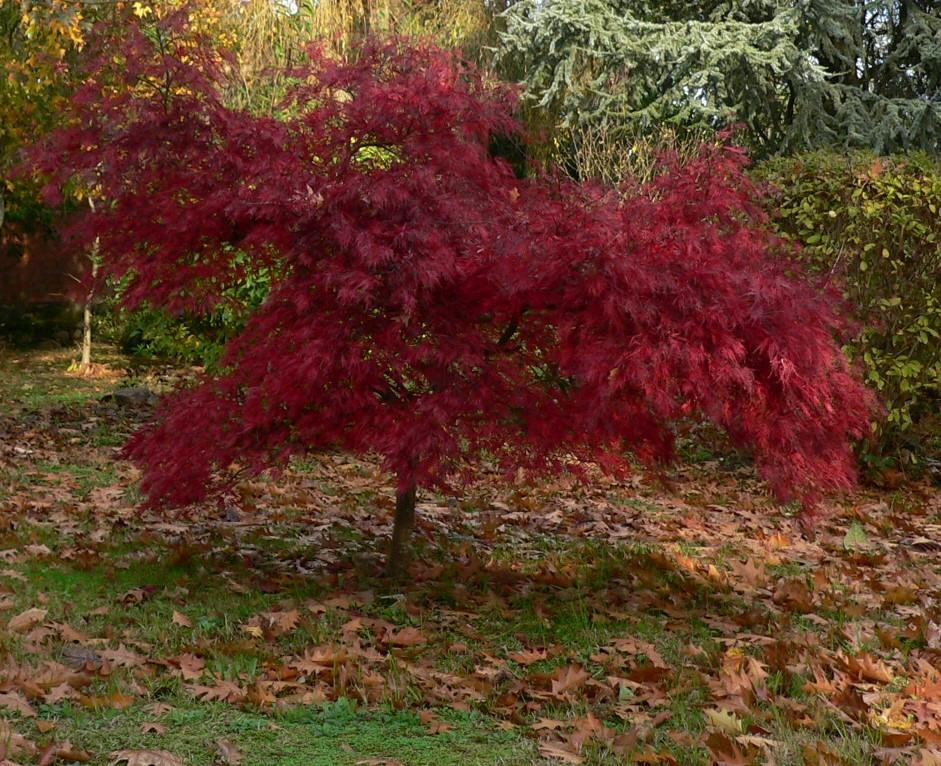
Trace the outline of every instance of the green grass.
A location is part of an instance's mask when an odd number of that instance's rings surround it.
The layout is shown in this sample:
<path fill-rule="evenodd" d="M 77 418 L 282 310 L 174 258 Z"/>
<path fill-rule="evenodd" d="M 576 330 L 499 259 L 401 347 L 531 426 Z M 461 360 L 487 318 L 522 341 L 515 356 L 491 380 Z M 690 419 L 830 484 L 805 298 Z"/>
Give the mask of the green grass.
<path fill-rule="evenodd" d="M 94 766 L 108 764 L 111 751 L 126 749 L 168 750 L 189 766 L 209 766 L 217 763 L 217 742 L 221 739 L 233 744 L 243 756 L 242 766 L 351 766 L 374 759 L 393 759 L 409 766 L 523 766 L 539 762 L 532 744 L 517 733 L 497 730 L 485 716 L 440 711 L 441 720 L 453 729 L 431 735 L 414 712 L 385 710 L 367 711 L 358 709 L 346 699 L 335 703 L 293 709 L 271 715 L 237 710 L 224 704 L 174 705 L 170 711 L 156 717 L 147 706 L 136 706 L 122 711 L 90 712 L 69 705 L 48 706 L 41 711 L 41 720 L 55 723 L 57 740 L 69 740 L 77 747 L 99 754 L 90 762 Z M 166 733 L 144 733 L 142 727 L 151 721 L 166 727 Z"/>
<path fill-rule="evenodd" d="M 37 606 L 49 611 L 44 623 L 65 623 L 90 638 L 85 649 L 128 647 L 150 660 L 141 670 L 118 667 L 94 676 L 83 695 L 133 694 L 134 702 L 127 710 L 89 709 L 77 702 L 43 705 L 34 697 L 40 720 L 56 724 L 51 732 L 39 732 L 35 721 L 0 711 L 19 732 L 40 743 L 69 740 L 103 766 L 114 749 L 168 749 L 189 766 L 216 764 L 215 741 L 228 739 L 244 754 L 243 766 L 396 763 L 412 766 L 516 766 L 539 763 L 532 724 L 545 717 L 572 722 L 593 714 L 618 733 L 630 732 L 640 718 L 669 713 L 639 744 L 688 766 L 709 766 L 707 711 L 718 704 L 713 690 L 730 647 L 761 660 L 765 640 L 888 656 L 872 637 L 855 647 L 848 638 L 862 594 L 835 578 L 813 615 L 781 611 L 772 598 L 776 580 L 839 573 L 841 561 L 770 555 L 757 540 L 715 534 L 687 523 L 697 507 L 734 506 L 738 490 L 685 485 L 698 500 L 678 513 L 653 493 L 587 488 L 590 499 L 647 521 L 634 541 L 544 533 L 539 523 L 495 530 L 489 496 L 478 487 L 462 505 L 471 511 L 425 533 L 417 540 L 412 580 L 392 583 L 376 576 L 390 494 L 362 480 L 376 473 L 371 464 L 316 458 L 297 459 L 280 485 L 260 478 L 249 495 L 235 497 L 235 521 L 209 503 L 170 519 L 130 510 L 138 489 L 113 450 L 141 413 L 109 412 L 94 401 L 117 384 L 64 376 L 66 352 L 0 357 L 0 412 L 14 413 L 34 454 L 0 463 L 0 573 L 1 627 L 13 615 Z M 773 754 L 779 764 L 802 764 L 804 748 L 822 742 L 850 763 L 869 763 L 880 736 L 864 722 L 848 727 L 803 687 L 809 676 L 769 667 L 768 696 L 754 700 L 742 721 L 778 742 Z M 187 652 L 205 660 L 204 685 L 226 678 L 246 688 L 318 646 L 356 647 L 351 684 L 326 683 L 337 702 L 289 707 L 201 702 L 165 664 Z M 672 671 L 654 685 L 661 696 L 632 710 L 629 684 L 592 699 L 588 690 L 552 698 L 550 675 L 578 664 L 600 686 L 651 664 L 643 649 L 612 664 L 603 652 L 620 638 L 650 643 Z M 494 672 L 478 697 L 468 697 L 466 712 L 451 713 L 408 672 L 415 667 L 469 677 L 481 666 Z M 69 648 L 54 630 L 36 646 L 0 627 L 2 660 L 27 666 L 67 660 Z M 299 624 L 285 635 L 253 638 L 243 628 L 251 617 L 276 608 L 297 608 Z M 722 579 L 743 556 L 755 560 L 768 579 L 765 588 L 748 593 Z M 602 742 L 585 744 L 585 766 L 630 763 L 632 758 Z M 389 649 L 383 633 L 417 627 L 428 640 L 421 646 Z M 905 629 L 909 615 L 886 605 L 865 615 L 879 626 Z M 431 704 L 452 730 L 432 735 L 417 716 Z M 367 673 L 382 675 L 382 692 L 370 698 L 359 685 Z M 308 605 L 353 595 L 356 603 L 311 610 Z M 892 661 L 922 647 L 916 638 L 906 639 Z M 548 657 L 535 663 L 509 654 L 539 649 Z M 142 726 L 153 719 L 167 729 L 163 734 L 143 733 Z M 903 693 L 908 681 L 900 675 L 884 692 Z M 448 508 L 452 499 L 428 494 L 422 501 Z M 344 634 L 343 625 L 362 619 L 361 629 Z M 171 709 L 157 717 L 150 708 L 158 701 Z M 315 509 L 297 485 L 312 487 Z M 191 626 L 175 624 L 174 612 L 182 613 Z M 14 760 L 32 766 L 38 759 L 18 755 Z M 109 495 L 118 512 L 97 503 Z M 806 707 L 807 719 L 795 714 L 793 707 Z M 313 532 L 329 513 L 330 526 Z M 543 510 L 534 500 L 533 520 Z"/>

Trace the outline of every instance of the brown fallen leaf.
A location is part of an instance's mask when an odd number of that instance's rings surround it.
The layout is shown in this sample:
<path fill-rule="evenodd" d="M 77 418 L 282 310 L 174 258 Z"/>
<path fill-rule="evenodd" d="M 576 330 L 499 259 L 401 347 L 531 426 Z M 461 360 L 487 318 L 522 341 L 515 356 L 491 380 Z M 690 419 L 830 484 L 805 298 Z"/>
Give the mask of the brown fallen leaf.
<path fill-rule="evenodd" d="M 870 654 L 866 653 L 853 657 L 846 658 L 846 666 L 863 680 L 882 683 L 891 683 L 894 678 L 894 674 L 890 667 L 885 663 L 875 658 Z"/>
<path fill-rule="evenodd" d="M 120 750 L 111 753 L 112 765 L 124 763 L 128 766 L 183 766 L 183 762 L 170 752 L 163 750 Z"/>
<path fill-rule="evenodd" d="M 418 628 L 411 627 L 407 627 L 386 637 L 385 641 L 388 645 L 402 647 L 407 647 L 419 645 L 426 643 L 426 639 Z"/>
<path fill-rule="evenodd" d="M 122 644 L 117 650 L 103 649 L 97 651 L 98 656 L 112 664 L 121 667 L 129 668 L 138 667 L 146 664 L 146 658 L 139 654 L 127 648 Z"/>
<path fill-rule="evenodd" d="M 565 721 L 554 719 L 542 719 L 531 725 L 531 728 L 536 731 L 546 730 L 550 731 L 562 728 L 566 725 Z"/>
<path fill-rule="evenodd" d="M 167 733 L 168 728 L 162 724 L 155 722 L 146 722 L 141 725 L 141 732 L 147 734 L 149 733 L 161 735 Z"/>
<path fill-rule="evenodd" d="M 551 684 L 552 695 L 558 697 L 578 688 L 585 684 L 590 675 L 583 669 L 575 665 L 570 665 L 565 668 L 561 668 L 556 672 Z"/>
<path fill-rule="evenodd" d="M 527 666 L 543 660 L 547 659 L 549 653 L 543 649 L 541 650 L 524 650 L 507 654 L 508 659 L 522 665 Z"/>
<path fill-rule="evenodd" d="M 200 657 L 191 653 L 186 653 L 175 657 L 167 658 L 167 662 L 172 666 L 178 667 L 181 676 L 187 681 L 192 681 L 200 678 L 203 674 L 205 666 L 205 661 Z"/>
<path fill-rule="evenodd" d="M 37 749 L 36 745 L 30 740 L 13 730 L 8 722 L 0 720 L 0 765 L 7 758 L 11 756 L 18 756 L 22 754 L 30 755 L 35 753 Z"/>
<path fill-rule="evenodd" d="M 452 726 L 440 720 L 436 713 L 429 710 L 419 711 L 419 718 L 422 723 L 430 734 L 437 734 L 447 732 L 453 730 Z"/>
<path fill-rule="evenodd" d="M 118 601 L 126 606 L 139 604 L 148 599 L 153 593 L 154 589 L 150 588 L 135 588 L 124 593 L 119 597 Z"/>
<path fill-rule="evenodd" d="M 48 704 L 54 704 L 71 699 L 79 699 L 81 695 L 73 686 L 68 683 L 61 683 L 50 689 L 43 697 L 44 702 Z"/>
<path fill-rule="evenodd" d="M 48 609 L 30 608 L 10 619 L 7 627 L 11 632 L 18 633 L 26 633 L 43 621 L 48 613 Z"/>
<path fill-rule="evenodd" d="M 237 766 L 241 763 L 243 756 L 236 746 L 230 741 L 224 738 L 216 739 L 216 750 L 217 748 L 216 759 L 217 763 L 223 764 L 226 766 Z"/>
<path fill-rule="evenodd" d="M 758 766 L 766 761 L 757 759 L 763 754 L 758 747 L 747 745 L 743 745 L 721 732 L 711 732 L 706 736 L 705 743 L 712 756 L 712 762 L 718 766 Z"/>
<path fill-rule="evenodd" d="M 51 744 L 45 748 L 38 763 L 38 766 L 49 766 L 55 762 L 78 763 L 86 763 L 92 760 L 92 754 L 87 751 L 75 747 L 68 741 L 61 743 L 55 743 Z"/>
<path fill-rule="evenodd" d="M 541 743 L 538 747 L 538 751 L 540 755 L 548 758 L 553 758 L 571 764 L 580 764 L 584 762 L 584 758 L 580 755 L 572 750 L 566 745 L 562 743 Z"/>
<path fill-rule="evenodd" d="M 184 614 L 178 611 L 174 610 L 172 614 L 171 622 L 181 627 L 190 628 L 192 627 L 192 621 Z"/>
<path fill-rule="evenodd" d="M 272 640 L 293 631 L 299 623 L 300 615 L 297 609 L 282 611 L 270 611 L 261 613 L 248 620 L 242 627 L 243 631 L 257 638 L 263 638 L 267 640 Z"/>
<path fill-rule="evenodd" d="M 26 583 L 28 579 L 23 573 L 13 569 L 8 568 L 6 569 L 0 570 L 0 577 L 5 577 L 18 580 Z"/>
<path fill-rule="evenodd" d="M 12 692 L 0 693 L 0 708 L 16 712 L 25 717 L 35 717 L 37 714 L 23 695 L 18 692 L 14 691 Z"/>
<path fill-rule="evenodd" d="M 79 702 L 83 707 L 96 710 L 109 708 L 119 710 L 127 708 L 134 704 L 136 698 L 117 692 L 115 692 L 107 695 L 95 696 L 84 696 L 80 697 Z"/>
<path fill-rule="evenodd" d="M 242 688 L 230 681 L 223 680 L 219 682 L 214 686 L 194 685 L 187 687 L 189 691 L 197 697 L 209 701 L 218 701 L 239 702 L 245 699 L 246 693 Z"/>

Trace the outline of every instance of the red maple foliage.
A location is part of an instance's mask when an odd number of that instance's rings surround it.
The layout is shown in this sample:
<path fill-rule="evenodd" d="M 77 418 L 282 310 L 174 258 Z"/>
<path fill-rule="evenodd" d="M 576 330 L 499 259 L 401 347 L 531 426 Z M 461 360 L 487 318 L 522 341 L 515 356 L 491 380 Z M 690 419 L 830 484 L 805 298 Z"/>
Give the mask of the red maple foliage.
<path fill-rule="evenodd" d="M 545 175 L 522 180 L 487 150 L 494 135 L 516 133 L 514 94 L 437 48 L 394 41 L 366 43 L 353 64 L 333 61 L 313 50 L 278 119 L 228 109 L 220 96 L 226 63 L 204 47 L 173 47 L 179 17 L 169 19 L 157 40 L 131 27 L 119 57 L 108 47 L 73 100 L 72 122 L 46 139 L 30 157 L 54 190 L 79 177 L 108 201 L 74 227 L 80 241 L 98 237 L 108 272 L 131 281 L 126 301 L 192 309 L 210 307 L 240 272 L 235 250 L 278 267 L 273 292 L 227 349 L 221 372 L 168 399 L 155 425 L 136 436 L 128 451 L 145 469 L 144 487 L 154 501 L 194 502 L 225 483 L 234 465 L 253 472 L 282 464 L 295 453 L 331 448 L 377 454 L 398 479 L 401 506 L 413 505 L 415 485 L 443 485 L 485 452 L 508 466 L 550 471 L 580 458 L 623 469 L 626 454 L 648 462 L 672 457 L 672 424 L 684 417 L 706 417 L 752 451 L 777 496 L 812 502 L 824 491 L 851 486 L 855 476 L 850 440 L 867 432 L 874 400 L 850 370 L 835 339 L 842 327 L 834 298 L 810 285 L 766 226 L 740 150 L 710 146 L 690 163 L 667 160 L 659 178 L 626 194 Z"/>

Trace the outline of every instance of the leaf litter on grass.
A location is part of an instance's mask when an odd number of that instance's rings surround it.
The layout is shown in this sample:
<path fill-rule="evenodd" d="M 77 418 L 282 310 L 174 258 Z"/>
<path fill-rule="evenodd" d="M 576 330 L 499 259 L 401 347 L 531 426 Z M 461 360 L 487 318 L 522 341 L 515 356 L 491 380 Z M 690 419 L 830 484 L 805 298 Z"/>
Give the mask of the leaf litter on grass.
<path fill-rule="evenodd" d="M 365 707 L 415 708 L 429 737 L 448 735 L 441 709 L 485 712 L 497 725 L 533 737 L 542 756 L 564 762 L 709 763 L 853 763 L 841 741 L 851 732 L 873 763 L 936 762 L 941 756 L 941 579 L 937 549 L 941 511 L 938 490 L 918 485 L 891 494 L 862 491 L 833 504 L 815 539 L 806 541 L 770 502 L 748 470 L 706 465 L 676 469 L 669 479 L 640 474 L 626 487 L 597 474 L 587 486 L 565 477 L 530 488 L 491 476 L 457 498 L 422 496 L 417 551 L 406 585 L 393 586 L 374 576 L 394 501 L 377 466 L 342 455 L 324 455 L 299 463 L 276 479 L 247 480 L 223 501 L 161 515 L 136 508 L 134 469 L 118 460 L 114 448 L 82 437 L 105 426 L 128 434 L 145 415 L 94 402 L 2 419 L 0 451 L 0 618 L 5 658 L 0 669 L 0 708 L 9 718 L 5 759 L 33 763 L 82 752 L 47 728 L 45 709 L 119 710 L 153 702 L 152 732 L 168 729 L 156 692 L 174 688 L 179 698 L 272 713 L 349 697 Z M 124 748 L 110 756 L 117 763 L 169 763 L 185 754 Z M 219 741 L 206 746 L 237 762 L 238 746 L 224 754 Z M 37 472 L 36 463 L 62 468 Z"/>

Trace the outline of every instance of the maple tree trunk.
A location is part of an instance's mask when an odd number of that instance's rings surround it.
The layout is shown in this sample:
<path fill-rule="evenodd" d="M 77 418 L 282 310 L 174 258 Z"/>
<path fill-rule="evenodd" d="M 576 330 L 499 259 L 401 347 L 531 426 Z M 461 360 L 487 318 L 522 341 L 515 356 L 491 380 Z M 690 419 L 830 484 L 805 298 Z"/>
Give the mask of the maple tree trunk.
<path fill-rule="evenodd" d="M 397 492 L 392 541 L 386 567 L 386 574 L 391 577 L 398 577 L 404 572 L 408 557 L 408 542 L 415 524 L 415 512 L 417 487 L 412 483 L 406 490 Z"/>

